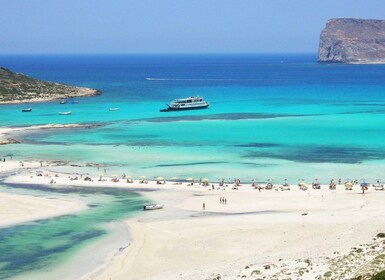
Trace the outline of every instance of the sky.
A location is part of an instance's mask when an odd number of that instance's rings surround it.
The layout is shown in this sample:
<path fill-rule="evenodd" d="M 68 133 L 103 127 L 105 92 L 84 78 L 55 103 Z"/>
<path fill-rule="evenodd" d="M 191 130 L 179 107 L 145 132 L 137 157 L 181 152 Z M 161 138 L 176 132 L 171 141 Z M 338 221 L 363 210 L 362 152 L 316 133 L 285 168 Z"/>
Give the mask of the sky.
<path fill-rule="evenodd" d="M 94 54 L 159 53 L 290 53 L 317 52 L 320 32 L 329 18 L 348 17 L 378 19 L 385 19 L 385 0 L 379 0 L 168 0 L 0 0 L 0 54 Z"/>

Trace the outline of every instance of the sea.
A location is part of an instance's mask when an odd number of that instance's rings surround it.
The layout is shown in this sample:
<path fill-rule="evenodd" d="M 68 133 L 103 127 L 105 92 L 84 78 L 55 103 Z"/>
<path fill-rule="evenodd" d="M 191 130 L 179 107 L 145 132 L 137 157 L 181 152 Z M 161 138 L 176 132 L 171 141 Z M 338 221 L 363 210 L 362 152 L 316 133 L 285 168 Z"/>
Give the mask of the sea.
<path fill-rule="evenodd" d="M 194 55 L 24 55 L 0 56 L 0 65 L 13 71 L 43 80 L 99 89 L 103 93 L 98 96 L 74 98 L 61 105 L 59 100 L 43 103 L 0 105 L 0 123 L 2 127 L 15 127 L 48 124 L 88 124 L 91 128 L 30 130 L 12 135 L 21 143 L 0 146 L 0 156 L 19 160 L 60 161 L 67 162 L 76 173 L 76 166 L 89 167 L 89 173 L 96 176 L 101 172 L 106 175 L 125 174 L 137 179 L 141 176 L 153 179 L 159 176 L 181 180 L 206 178 L 213 183 L 222 180 L 231 182 L 236 178 L 245 184 L 255 180 L 261 183 L 270 180 L 277 184 L 286 180 L 292 184 L 302 181 L 328 183 L 331 179 L 372 181 L 385 179 L 385 65 L 353 65 L 318 63 L 316 54 L 260 54 Z M 0 252 L 7 252 L 0 255 L 0 278 L 33 279 L 51 279 L 59 274 L 71 280 L 93 269 L 86 263 L 70 274 L 61 274 L 56 271 L 66 271 L 64 263 L 84 260 L 79 255 L 99 253 L 101 261 L 110 250 L 129 245 L 128 234 L 121 221 L 137 213 L 147 200 L 135 193 L 117 189 L 69 189 L 6 185 L 0 182 L 0 191 L 20 193 L 59 199 L 74 197 L 87 201 L 88 209 L 79 213 L 0 229 Z M 210 103 L 209 109 L 191 111 L 161 112 L 173 99 L 199 95 Z M 32 107 L 32 112 L 22 113 L 22 108 Z M 58 115 L 64 111 L 72 111 L 72 115 Z M 108 108 L 120 108 L 112 112 Z M 113 236 L 127 236 L 122 239 Z M 118 239 L 120 244 L 112 243 Z"/>
<path fill-rule="evenodd" d="M 7 105 L 0 106 L 0 122 L 2 126 L 21 126 L 54 123 L 100 124 L 92 129 L 42 130 L 19 134 L 17 138 L 22 144 L 0 146 L 0 156 L 11 155 L 19 159 L 61 160 L 76 164 L 99 164 L 106 167 L 106 172 L 113 174 L 128 174 L 137 179 L 141 176 L 185 179 L 191 177 L 197 180 L 205 178 L 212 182 L 237 178 L 244 182 L 274 180 L 277 184 L 286 179 L 294 184 L 299 180 L 312 181 L 316 179 L 326 183 L 333 179 L 375 180 L 384 178 L 385 148 L 385 65 L 353 65 L 318 63 L 316 54 L 273 54 L 181 55 L 29 55 L 0 56 L 0 65 L 38 79 L 94 88 L 103 92 L 100 96 L 77 98 L 75 103 L 60 104 L 56 101 L 46 103 Z M 173 99 L 200 95 L 211 104 L 208 109 L 191 111 L 161 112 Z M 24 107 L 33 107 L 32 113 L 21 113 Z M 58 115 L 63 111 L 73 111 L 71 116 Z M 108 111 L 113 107 L 120 111 Z"/>

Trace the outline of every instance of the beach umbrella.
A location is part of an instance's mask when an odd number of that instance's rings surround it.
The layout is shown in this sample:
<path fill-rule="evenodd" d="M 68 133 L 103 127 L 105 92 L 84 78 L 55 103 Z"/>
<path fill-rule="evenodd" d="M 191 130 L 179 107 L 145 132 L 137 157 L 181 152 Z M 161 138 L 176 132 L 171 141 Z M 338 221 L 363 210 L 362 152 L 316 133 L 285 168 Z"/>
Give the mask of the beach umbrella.
<path fill-rule="evenodd" d="M 209 179 L 206 178 L 202 179 L 202 182 L 208 182 L 208 180 Z"/>
<path fill-rule="evenodd" d="M 186 181 L 193 181 L 194 179 L 190 177 L 191 178 L 187 178 Z"/>
<path fill-rule="evenodd" d="M 155 179 L 158 181 L 164 180 L 164 177 L 160 177 L 162 176 L 158 177 Z"/>
<path fill-rule="evenodd" d="M 171 180 L 177 180 L 179 178 L 175 177 L 172 177 Z"/>
<path fill-rule="evenodd" d="M 132 178 L 132 176 L 130 175 L 126 175 L 126 178 Z"/>

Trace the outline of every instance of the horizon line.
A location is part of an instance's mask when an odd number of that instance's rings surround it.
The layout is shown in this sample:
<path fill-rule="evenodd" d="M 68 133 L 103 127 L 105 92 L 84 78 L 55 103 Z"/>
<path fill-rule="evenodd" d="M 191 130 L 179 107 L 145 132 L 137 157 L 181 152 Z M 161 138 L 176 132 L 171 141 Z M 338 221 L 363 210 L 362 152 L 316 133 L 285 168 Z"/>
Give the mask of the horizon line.
<path fill-rule="evenodd" d="M 52 56 L 79 55 L 109 55 L 113 56 L 124 55 L 132 55 L 132 56 L 136 55 L 140 56 L 149 55 L 149 56 L 154 55 L 210 55 L 257 55 L 292 54 L 303 54 L 316 55 L 318 52 L 138 52 L 116 53 L 85 53 L 82 52 L 78 53 L 0 53 L 0 56 L 27 56 L 31 55 Z"/>

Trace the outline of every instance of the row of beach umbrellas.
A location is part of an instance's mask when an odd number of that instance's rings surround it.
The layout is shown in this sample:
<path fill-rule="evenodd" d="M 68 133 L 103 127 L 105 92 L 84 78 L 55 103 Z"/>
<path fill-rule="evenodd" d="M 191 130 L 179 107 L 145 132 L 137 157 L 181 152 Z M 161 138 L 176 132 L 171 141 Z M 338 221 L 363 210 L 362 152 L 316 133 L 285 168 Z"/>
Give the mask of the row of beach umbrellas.
<path fill-rule="evenodd" d="M 186 181 L 194 181 L 194 178 L 190 177 L 185 179 L 180 179 L 177 177 L 173 177 L 169 180 L 175 181 L 177 180 Z M 160 176 L 156 177 L 153 178 L 158 181 L 164 181 L 165 179 L 164 177 Z M 342 181 L 345 183 L 352 183 L 353 180 L 348 178 L 347 178 Z M 298 183 L 301 184 L 306 184 L 306 181 L 303 179 L 298 179 Z M 368 181 L 365 179 L 360 179 L 359 182 L 361 183 L 365 183 Z M 144 180 L 148 178 L 145 176 L 142 176 L 138 177 L 142 180 Z M 206 182 L 210 181 L 206 178 L 204 178 L 199 181 Z M 133 176 L 129 175 L 125 175 L 125 178 L 131 179 Z M 265 180 L 270 183 L 273 182 L 273 179 L 269 178 L 269 179 Z M 119 176 L 115 174 L 112 175 L 113 178 L 117 178 Z M 255 182 L 258 180 L 255 178 L 251 180 L 253 181 L 251 182 Z M 317 178 L 313 181 L 318 182 L 319 179 Z M 376 182 L 382 181 L 380 179 L 376 179 Z M 105 176 L 105 174 L 99 174 L 99 176 Z M 284 178 L 284 182 L 286 182 L 289 180 L 285 179 Z M 224 179 L 222 179 L 218 181 L 224 181 Z"/>
<path fill-rule="evenodd" d="M 165 179 L 165 178 L 161 176 L 157 177 L 155 177 L 155 180 L 160 181 L 166 180 Z M 190 177 L 188 178 L 183 180 L 188 181 L 194 181 L 194 178 Z M 134 176 L 129 175 L 125 175 L 124 177 L 129 179 L 133 177 Z M 148 178 L 145 176 L 142 176 L 138 177 L 142 180 L 144 180 Z M 207 180 L 209 179 L 205 178 L 200 181 L 206 182 L 209 181 Z M 178 177 L 172 177 L 171 180 L 178 180 Z M 112 175 L 113 178 L 117 178 L 119 176 L 115 174 Z M 99 174 L 100 177 L 105 176 L 105 174 Z"/>

